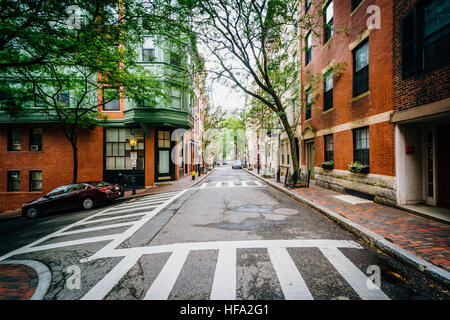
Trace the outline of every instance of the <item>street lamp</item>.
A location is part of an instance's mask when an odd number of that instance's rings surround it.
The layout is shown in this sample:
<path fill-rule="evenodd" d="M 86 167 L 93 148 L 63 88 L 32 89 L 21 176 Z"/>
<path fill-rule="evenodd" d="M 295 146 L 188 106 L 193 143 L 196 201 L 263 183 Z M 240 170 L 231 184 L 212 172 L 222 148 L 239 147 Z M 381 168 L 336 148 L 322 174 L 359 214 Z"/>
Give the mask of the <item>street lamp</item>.
<path fill-rule="evenodd" d="M 132 179 L 132 195 L 135 195 L 136 193 L 135 180 L 135 172 L 137 159 L 137 155 L 135 151 L 135 148 L 137 144 L 137 139 L 132 132 L 131 135 L 129 138 L 129 143 L 131 148 L 131 152 L 130 156 L 131 156 L 133 172 Z"/>

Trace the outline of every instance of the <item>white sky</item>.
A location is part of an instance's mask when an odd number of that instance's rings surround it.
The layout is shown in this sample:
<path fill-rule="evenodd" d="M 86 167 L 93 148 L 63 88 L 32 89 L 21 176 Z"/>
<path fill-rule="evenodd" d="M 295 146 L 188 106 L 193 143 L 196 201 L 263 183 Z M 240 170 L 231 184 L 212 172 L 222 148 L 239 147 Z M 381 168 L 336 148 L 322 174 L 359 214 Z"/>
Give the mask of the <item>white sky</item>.
<path fill-rule="evenodd" d="M 211 95 L 212 95 L 211 100 L 211 105 L 213 108 L 221 105 L 223 109 L 227 111 L 229 115 L 235 110 L 241 109 L 244 107 L 245 99 L 245 94 L 242 90 L 238 89 L 233 89 L 215 81 L 212 86 Z"/>

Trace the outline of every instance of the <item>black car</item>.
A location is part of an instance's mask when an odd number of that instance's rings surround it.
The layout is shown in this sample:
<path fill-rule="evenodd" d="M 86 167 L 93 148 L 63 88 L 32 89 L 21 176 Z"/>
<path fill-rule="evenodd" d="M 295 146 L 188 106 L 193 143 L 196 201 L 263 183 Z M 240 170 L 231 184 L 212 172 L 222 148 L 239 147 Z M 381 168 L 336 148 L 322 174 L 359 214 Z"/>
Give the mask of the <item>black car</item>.
<path fill-rule="evenodd" d="M 27 203 L 22 206 L 22 216 L 25 216 L 31 219 L 45 213 L 70 209 L 83 209 L 88 210 L 101 203 L 111 202 L 115 199 L 124 196 L 124 190 L 118 185 L 114 185 L 107 182 L 95 181 L 82 183 L 72 184 L 58 187 L 42 197 Z"/>

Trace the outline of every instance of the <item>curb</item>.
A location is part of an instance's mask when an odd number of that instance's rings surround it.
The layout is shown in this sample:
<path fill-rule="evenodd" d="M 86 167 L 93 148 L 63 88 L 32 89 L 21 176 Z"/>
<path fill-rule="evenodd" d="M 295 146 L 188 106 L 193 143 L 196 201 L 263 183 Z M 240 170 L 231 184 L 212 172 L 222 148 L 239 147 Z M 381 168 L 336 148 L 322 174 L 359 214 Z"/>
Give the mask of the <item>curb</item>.
<path fill-rule="evenodd" d="M 333 220 L 345 229 L 355 234 L 379 249 L 383 251 L 423 273 L 442 283 L 448 287 L 450 287 L 450 273 L 447 271 L 434 265 L 433 264 L 422 259 L 387 240 L 383 237 L 363 227 L 327 208 L 291 191 L 290 191 L 285 188 L 266 180 L 247 170 L 245 171 L 250 174 L 265 182 L 265 183 L 282 192 L 294 199 L 315 209 Z"/>
<path fill-rule="evenodd" d="M 38 284 L 33 295 L 29 300 L 42 300 L 48 290 L 50 286 L 51 280 L 51 273 L 47 266 L 40 262 L 32 260 L 8 260 L 0 262 L 0 263 L 5 265 L 10 264 L 14 264 L 25 265 L 33 269 L 36 273 L 38 277 Z"/>

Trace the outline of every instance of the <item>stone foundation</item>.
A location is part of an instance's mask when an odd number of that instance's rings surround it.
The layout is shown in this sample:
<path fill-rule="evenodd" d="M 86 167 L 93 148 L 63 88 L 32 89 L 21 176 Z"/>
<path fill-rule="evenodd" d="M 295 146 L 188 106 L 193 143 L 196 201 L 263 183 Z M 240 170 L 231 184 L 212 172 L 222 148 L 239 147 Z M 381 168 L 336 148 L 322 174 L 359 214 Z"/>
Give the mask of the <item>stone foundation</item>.
<path fill-rule="evenodd" d="M 339 192 L 345 193 L 345 189 L 350 189 L 369 194 L 374 196 L 374 202 L 386 205 L 395 205 L 396 200 L 395 177 L 373 174 L 367 174 L 353 173 L 349 171 L 333 169 L 334 170 L 325 170 L 320 167 L 315 167 L 315 177 L 314 184 L 317 186 L 330 189 Z M 307 170 L 303 166 L 301 170 Z"/>

